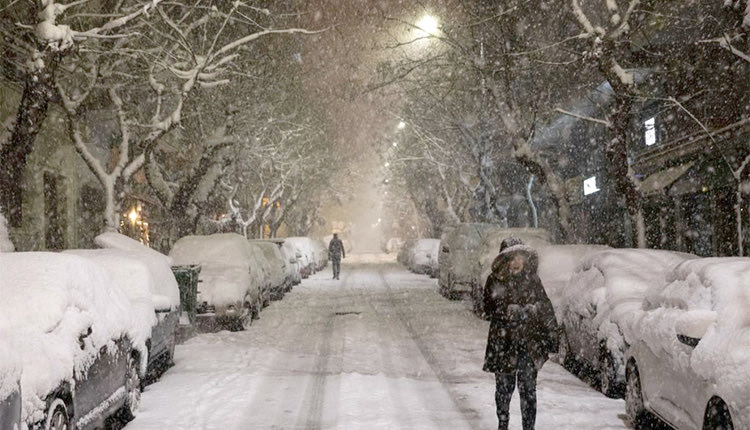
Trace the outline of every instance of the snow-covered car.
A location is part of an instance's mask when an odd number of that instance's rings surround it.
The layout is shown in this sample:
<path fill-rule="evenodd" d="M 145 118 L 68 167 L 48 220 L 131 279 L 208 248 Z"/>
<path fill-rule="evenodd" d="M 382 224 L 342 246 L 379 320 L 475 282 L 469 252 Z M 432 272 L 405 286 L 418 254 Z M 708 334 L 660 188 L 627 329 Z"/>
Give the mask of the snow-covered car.
<path fill-rule="evenodd" d="M 442 295 L 452 299 L 458 299 L 471 293 L 473 284 L 476 278 L 476 265 L 479 255 L 479 250 L 483 237 L 491 230 L 501 228 L 497 225 L 484 223 L 463 223 L 458 225 L 442 237 L 440 251 L 438 258 L 439 268 L 439 290 Z"/>
<path fill-rule="evenodd" d="M 316 272 L 324 269 L 328 263 L 328 242 L 324 243 L 323 239 L 316 239 L 310 238 L 311 242 L 311 246 L 313 250 L 314 259 L 316 267 Z"/>
<path fill-rule="evenodd" d="M 643 302 L 643 311 L 632 328 L 633 339 L 627 351 L 627 370 L 626 406 L 629 419 L 636 424 L 650 412 L 677 429 L 750 429 L 750 262 L 748 258 L 728 257 L 699 259 L 682 262 L 667 276 L 667 281 L 649 289 Z"/>
<path fill-rule="evenodd" d="M 96 244 L 107 248 L 90 250 L 72 250 L 64 251 L 90 259 L 100 266 L 104 267 L 115 283 L 129 298 L 136 318 L 149 324 L 142 325 L 143 332 L 138 334 L 136 341 L 145 343 L 148 353 L 147 376 L 146 381 L 152 382 L 171 366 L 176 342 L 176 332 L 180 309 L 179 288 L 170 267 L 171 259 L 125 236 L 114 233 L 104 233 L 95 239 Z"/>
<path fill-rule="evenodd" d="M 410 267 L 411 251 L 414 246 L 415 246 L 417 239 L 409 239 L 404 242 L 403 246 L 399 250 L 397 257 L 397 261 L 408 268 Z"/>
<path fill-rule="evenodd" d="M 625 386 L 625 365 L 624 356 L 627 345 L 624 334 L 640 312 L 644 297 L 649 288 L 663 283 L 667 274 L 679 263 L 696 257 L 689 254 L 669 251 L 648 249 L 609 249 L 590 254 L 583 259 L 556 303 L 556 313 L 560 318 L 560 348 L 559 355 L 566 367 L 581 366 L 600 383 L 600 389 L 606 396 L 621 397 Z"/>
<path fill-rule="evenodd" d="M 264 240 L 250 240 L 251 245 L 256 247 L 262 252 L 265 266 L 267 270 L 267 282 L 270 300 L 278 300 L 282 299 L 285 291 L 285 271 L 286 263 L 282 257 L 277 245 L 271 242 Z"/>
<path fill-rule="evenodd" d="M 134 317 L 130 300 L 116 285 L 105 269 L 88 259 L 76 255 L 40 252 L 23 253 L 0 253 L 0 297 L 0 331 L 10 350 L 16 353 L 21 363 L 22 420 L 29 428 L 82 429 L 101 428 L 108 417 L 117 414 L 124 420 L 132 418 L 140 402 L 141 375 L 146 366 L 146 345 L 135 340 L 148 324 Z"/>
<path fill-rule="evenodd" d="M 420 274 L 426 274 L 434 278 L 439 275 L 438 256 L 440 245 L 440 239 L 418 239 L 410 249 L 409 267 L 412 272 Z"/>
<path fill-rule="evenodd" d="M 289 237 L 285 239 L 285 243 L 287 243 L 295 248 L 296 252 L 300 254 L 300 269 L 302 278 L 306 278 L 313 274 L 317 271 L 317 261 L 315 257 L 315 248 L 311 238 L 305 237 Z"/>
<path fill-rule="evenodd" d="M 20 430 L 22 422 L 22 399 L 20 383 L 22 366 L 19 358 L 9 343 L 4 339 L 9 339 L 12 333 L 6 333 L 0 330 L 0 430 Z"/>
<path fill-rule="evenodd" d="M 545 229 L 533 228 L 506 228 L 492 227 L 483 231 L 478 249 L 474 251 L 475 255 L 473 265 L 468 266 L 474 269 L 464 275 L 466 281 L 469 285 L 473 309 L 479 317 L 484 317 L 483 304 L 483 292 L 486 281 L 491 271 L 492 263 L 499 253 L 500 246 L 504 240 L 510 237 L 520 238 L 525 244 L 537 249 L 543 246 L 549 246 L 552 242 L 549 232 Z"/>
<path fill-rule="evenodd" d="M 175 243 L 169 255 L 176 265 L 201 265 L 199 277 L 197 304 L 196 327 L 202 331 L 213 331 L 223 328 L 231 330 L 241 330 L 249 327 L 253 319 L 258 317 L 263 305 L 262 290 L 264 286 L 264 275 L 261 268 L 257 266 L 257 254 L 246 238 L 236 233 L 222 233 L 204 236 L 187 236 L 180 239 Z"/>
<path fill-rule="evenodd" d="M 302 279 L 300 258 L 301 260 L 301 255 L 293 244 L 289 243 L 285 240 L 280 240 L 280 249 L 284 257 L 288 263 L 287 267 L 290 272 L 291 281 L 291 285 L 298 285 Z"/>

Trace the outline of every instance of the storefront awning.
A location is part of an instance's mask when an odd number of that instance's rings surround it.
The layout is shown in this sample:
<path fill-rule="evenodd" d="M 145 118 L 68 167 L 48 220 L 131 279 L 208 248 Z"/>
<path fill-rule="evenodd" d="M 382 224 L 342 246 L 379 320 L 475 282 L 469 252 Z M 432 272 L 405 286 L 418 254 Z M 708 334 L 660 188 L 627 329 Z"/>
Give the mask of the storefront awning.
<path fill-rule="evenodd" d="M 655 194 L 670 186 L 690 169 L 695 164 L 695 160 L 687 163 L 671 167 L 654 173 L 645 178 L 640 184 L 639 187 L 640 191 L 646 196 Z"/>

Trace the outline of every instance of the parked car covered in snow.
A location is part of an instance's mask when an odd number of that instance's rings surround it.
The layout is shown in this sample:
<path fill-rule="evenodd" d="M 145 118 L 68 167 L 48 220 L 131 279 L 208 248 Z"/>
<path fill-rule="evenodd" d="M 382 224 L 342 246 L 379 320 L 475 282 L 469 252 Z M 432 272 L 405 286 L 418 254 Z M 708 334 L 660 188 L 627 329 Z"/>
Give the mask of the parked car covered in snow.
<path fill-rule="evenodd" d="M 176 342 L 176 330 L 179 318 L 180 308 L 179 288 L 170 267 L 171 259 L 127 237 L 114 233 L 104 233 L 96 238 L 95 242 L 107 249 L 83 250 L 72 250 L 66 251 L 92 260 L 97 264 L 104 267 L 115 283 L 129 298 L 136 318 L 149 324 L 142 325 L 143 331 L 135 341 L 145 343 L 148 352 L 147 381 L 151 382 L 171 366 Z"/>
<path fill-rule="evenodd" d="M 264 240 L 250 240 L 251 245 L 256 247 L 262 252 L 265 262 L 267 270 L 267 283 L 270 300 L 278 300 L 282 299 L 285 291 L 285 276 L 286 264 L 277 245 L 271 242 Z"/>
<path fill-rule="evenodd" d="M 137 341 L 147 323 L 134 318 L 130 300 L 116 285 L 105 269 L 88 259 L 75 255 L 38 252 L 23 253 L 0 253 L 0 297 L 0 328 L 8 349 L 16 353 L 22 366 L 21 383 L 23 421 L 31 428 L 80 429 L 101 428 L 108 417 L 118 414 L 121 419 L 130 419 L 138 408 L 140 397 L 141 375 L 146 366 L 146 345 Z"/>
<path fill-rule="evenodd" d="M 318 249 L 318 253 L 320 253 L 320 247 L 315 245 L 310 237 L 289 237 L 284 239 L 286 244 L 293 246 L 298 254 L 300 254 L 300 270 L 303 278 L 306 278 L 315 273 L 318 269 L 319 261 L 316 257 L 316 249 Z M 326 259 L 327 257 L 327 250 L 326 252 Z"/>
<path fill-rule="evenodd" d="M 561 322 L 559 355 L 567 366 L 581 365 L 598 379 L 601 391 L 612 398 L 623 395 L 625 380 L 625 365 L 624 356 L 627 344 L 623 331 L 628 329 L 634 318 L 639 314 L 646 291 L 655 285 L 662 285 L 666 276 L 676 265 L 695 256 L 677 252 L 648 249 L 611 249 L 591 254 L 582 260 L 559 299 L 556 310 Z"/>
<path fill-rule="evenodd" d="M 399 250 L 397 254 L 397 261 L 401 264 L 408 268 L 410 267 L 411 261 L 411 255 L 412 257 L 411 251 L 416 243 L 417 239 L 409 239 L 404 242 L 402 247 Z"/>
<path fill-rule="evenodd" d="M 483 231 L 478 249 L 474 251 L 475 259 L 471 267 L 473 271 L 468 271 L 465 275 L 470 288 L 470 295 L 474 311 L 479 315 L 483 317 L 483 292 L 486 281 L 490 274 L 492 263 L 499 253 L 500 246 L 504 240 L 510 237 L 520 238 L 525 244 L 537 249 L 542 246 L 549 246 L 552 242 L 548 230 L 535 228 L 506 228 L 492 227 Z"/>
<path fill-rule="evenodd" d="M 438 255 L 440 244 L 440 239 L 418 239 L 410 249 L 409 268 L 413 273 L 426 274 L 434 278 L 439 275 Z"/>
<path fill-rule="evenodd" d="M 20 359 L 7 340 L 13 335 L 10 332 L 6 333 L 0 329 L 0 430 L 20 430 L 22 423 L 22 411 L 21 376 L 22 367 Z"/>
<path fill-rule="evenodd" d="M 180 239 L 173 246 L 170 255 L 176 265 L 186 265 L 197 264 L 201 265 L 198 288 L 196 325 L 200 331 L 213 331 L 223 328 L 234 330 L 242 330 L 250 325 L 253 318 L 257 318 L 263 305 L 264 274 L 257 261 L 258 255 L 245 237 L 235 233 L 221 233 L 205 236 L 187 236 Z"/>
<path fill-rule="evenodd" d="M 649 289 L 643 302 L 643 311 L 632 328 L 632 340 L 627 352 L 627 377 L 626 400 L 627 413 L 630 421 L 638 424 L 650 412 L 677 429 L 750 429 L 750 320 L 748 313 L 750 306 L 750 258 L 729 257 L 697 259 L 682 262 L 671 271 L 664 283 L 654 285 Z"/>
<path fill-rule="evenodd" d="M 313 252 L 315 264 L 316 266 L 315 270 L 318 271 L 323 270 L 327 266 L 328 262 L 328 242 L 324 243 L 323 239 L 316 239 L 310 238 L 312 245 Z"/>
<path fill-rule="evenodd" d="M 479 255 L 479 249 L 483 238 L 491 230 L 501 228 L 497 225 L 484 223 L 463 223 L 456 226 L 441 238 L 440 252 L 438 257 L 439 269 L 439 290 L 442 295 L 452 299 L 457 299 L 471 293 L 473 284 L 476 280 L 476 266 Z"/>
<path fill-rule="evenodd" d="M 291 281 L 292 279 L 291 285 L 298 285 L 302 281 L 301 264 L 300 260 L 302 256 L 294 245 L 282 239 L 279 243 L 280 249 L 282 254 L 288 263 L 287 267 Z"/>

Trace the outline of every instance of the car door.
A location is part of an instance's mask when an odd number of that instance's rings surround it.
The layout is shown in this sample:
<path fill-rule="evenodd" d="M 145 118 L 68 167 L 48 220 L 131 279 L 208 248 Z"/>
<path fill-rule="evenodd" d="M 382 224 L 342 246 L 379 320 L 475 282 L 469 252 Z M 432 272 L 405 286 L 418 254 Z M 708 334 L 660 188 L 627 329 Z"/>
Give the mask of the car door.
<path fill-rule="evenodd" d="M 647 385 L 649 401 L 654 411 L 661 417 L 677 428 L 684 429 L 700 429 L 702 425 L 702 414 L 706 405 L 700 405 L 701 394 L 705 389 L 705 385 L 692 370 L 690 363 L 694 347 L 678 340 L 674 326 L 683 310 L 672 309 L 662 323 L 669 325 L 669 332 L 673 334 L 674 339 L 665 339 L 661 344 L 662 350 L 658 358 L 651 362 L 654 368 L 645 373 L 643 378 L 649 378 Z M 696 422 L 695 415 L 699 415 Z"/>
<path fill-rule="evenodd" d="M 76 384 L 74 398 L 75 421 L 83 428 L 101 419 L 100 415 L 106 411 L 96 409 L 105 402 L 118 405 L 126 393 L 118 394 L 117 390 L 124 386 L 125 377 L 127 370 L 127 363 L 128 353 L 122 350 L 123 341 L 119 340 L 113 344 L 100 347 L 97 357 L 87 371 L 76 375 Z"/>

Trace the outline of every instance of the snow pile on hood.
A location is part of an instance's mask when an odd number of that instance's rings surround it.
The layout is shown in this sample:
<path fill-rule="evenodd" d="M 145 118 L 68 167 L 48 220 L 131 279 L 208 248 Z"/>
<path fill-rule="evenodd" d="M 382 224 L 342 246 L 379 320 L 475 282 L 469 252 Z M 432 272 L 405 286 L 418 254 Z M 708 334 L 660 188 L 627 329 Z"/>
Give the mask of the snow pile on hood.
<path fill-rule="evenodd" d="M 15 249 L 13 244 L 10 239 L 8 227 L 4 214 L 0 213 L 0 252 L 13 252 Z"/>
<path fill-rule="evenodd" d="M 0 298 L 0 330 L 9 335 L 10 350 L 17 354 L 23 364 L 22 385 L 24 419 L 29 422 L 41 419 L 46 395 L 64 381 L 72 381 L 73 375 L 85 373 L 96 358 L 101 347 L 110 344 L 125 335 L 133 339 L 135 336 L 131 305 L 124 292 L 116 286 L 104 268 L 88 259 L 68 254 L 34 252 L 0 254 Z M 84 339 L 83 349 L 79 344 L 79 337 L 90 328 L 92 333 Z M 145 345 L 135 345 L 141 351 L 145 357 Z"/>
<path fill-rule="evenodd" d="M 656 286 L 650 290 L 644 303 L 645 312 L 635 327 L 637 333 L 658 356 L 665 347 L 675 351 L 683 351 L 681 359 L 692 368 L 695 373 L 716 387 L 717 392 L 724 400 L 733 404 L 737 410 L 743 410 L 748 413 L 746 420 L 750 420 L 750 259 L 735 257 L 709 258 L 687 261 L 676 267 L 668 276 L 666 285 Z M 678 330 L 683 334 L 702 339 L 690 355 L 684 353 L 685 348 L 677 345 Z"/>
<path fill-rule="evenodd" d="M 546 246 L 541 246 L 536 249 L 539 256 L 538 274 L 543 284 L 545 290 L 553 305 L 557 305 L 560 301 L 564 289 L 567 285 L 581 261 L 589 255 L 593 253 L 606 250 L 612 248 L 602 245 L 550 245 Z"/>
<path fill-rule="evenodd" d="M 187 236 L 178 240 L 171 251 L 170 256 L 176 265 L 189 265 L 194 264 L 202 266 L 199 278 L 201 282 L 198 287 L 199 291 L 199 301 L 205 301 L 211 305 L 220 306 L 232 304 L 242 300 L 247 292 L 257 296 L 258 284 L 254 284 L 255 279 L 260 279 L 257 274 L 262 273 L 260 267 L 251 265 L 255 257 L 246 238 L 236 233 L 225 233 L 206 236 Z M 251 272 L 254 276 L 251 280 Z"/>
<path fill-rule="evenodd" d="M 667 274 L 678 264 L 695 256 L 677 252 L 647 249 L 611 249 L 587 255 L 576 270 L 564 291 L 557 312 L 561 315 L 572 311 L 585 316 L 595 313 L 594 324 L 599 327 L 599 339 L 606 341 L 608 349 L 613 352 L 625 350 L 625 339 L 632 340 L 628 334 L 634 319 L 642 312 L 642 304 L 647 291 L 655 285 L 663 285 Z"/>
<path fill-rule="evenodd" d="M 136 337 L 132 340 L 139 344 L 144 343 L 150 338 L 152 327 L 157 324 L 154 301 L 152 293 L 157 283 L 148 266 L 141 261 L 136 253 L 111 249 L 101 249 L 97 250 L 69 250 L 64 252 L 68 254 L 74 254 L 88 259 L 106 270 L 116 286 L 120 288 L 128 297 L 132 306 L 135 325 Z"/>
<path fill-rule="evenodd" d="M 124 253 L 114 254 L 137 260 L 148 268 L 149 274 L 149 288 L 154 306 L 158 309 L 177 309 L 180 304 L 179 287 L 171 268 L 173 262 L 171 258 L 154 250 L 131 238 L 114 232 L 105 232 L 95 238 L 96 246 L 106 249 L 120 250 Z M 108 265 L 114 269 L 113 265 Z"/>

